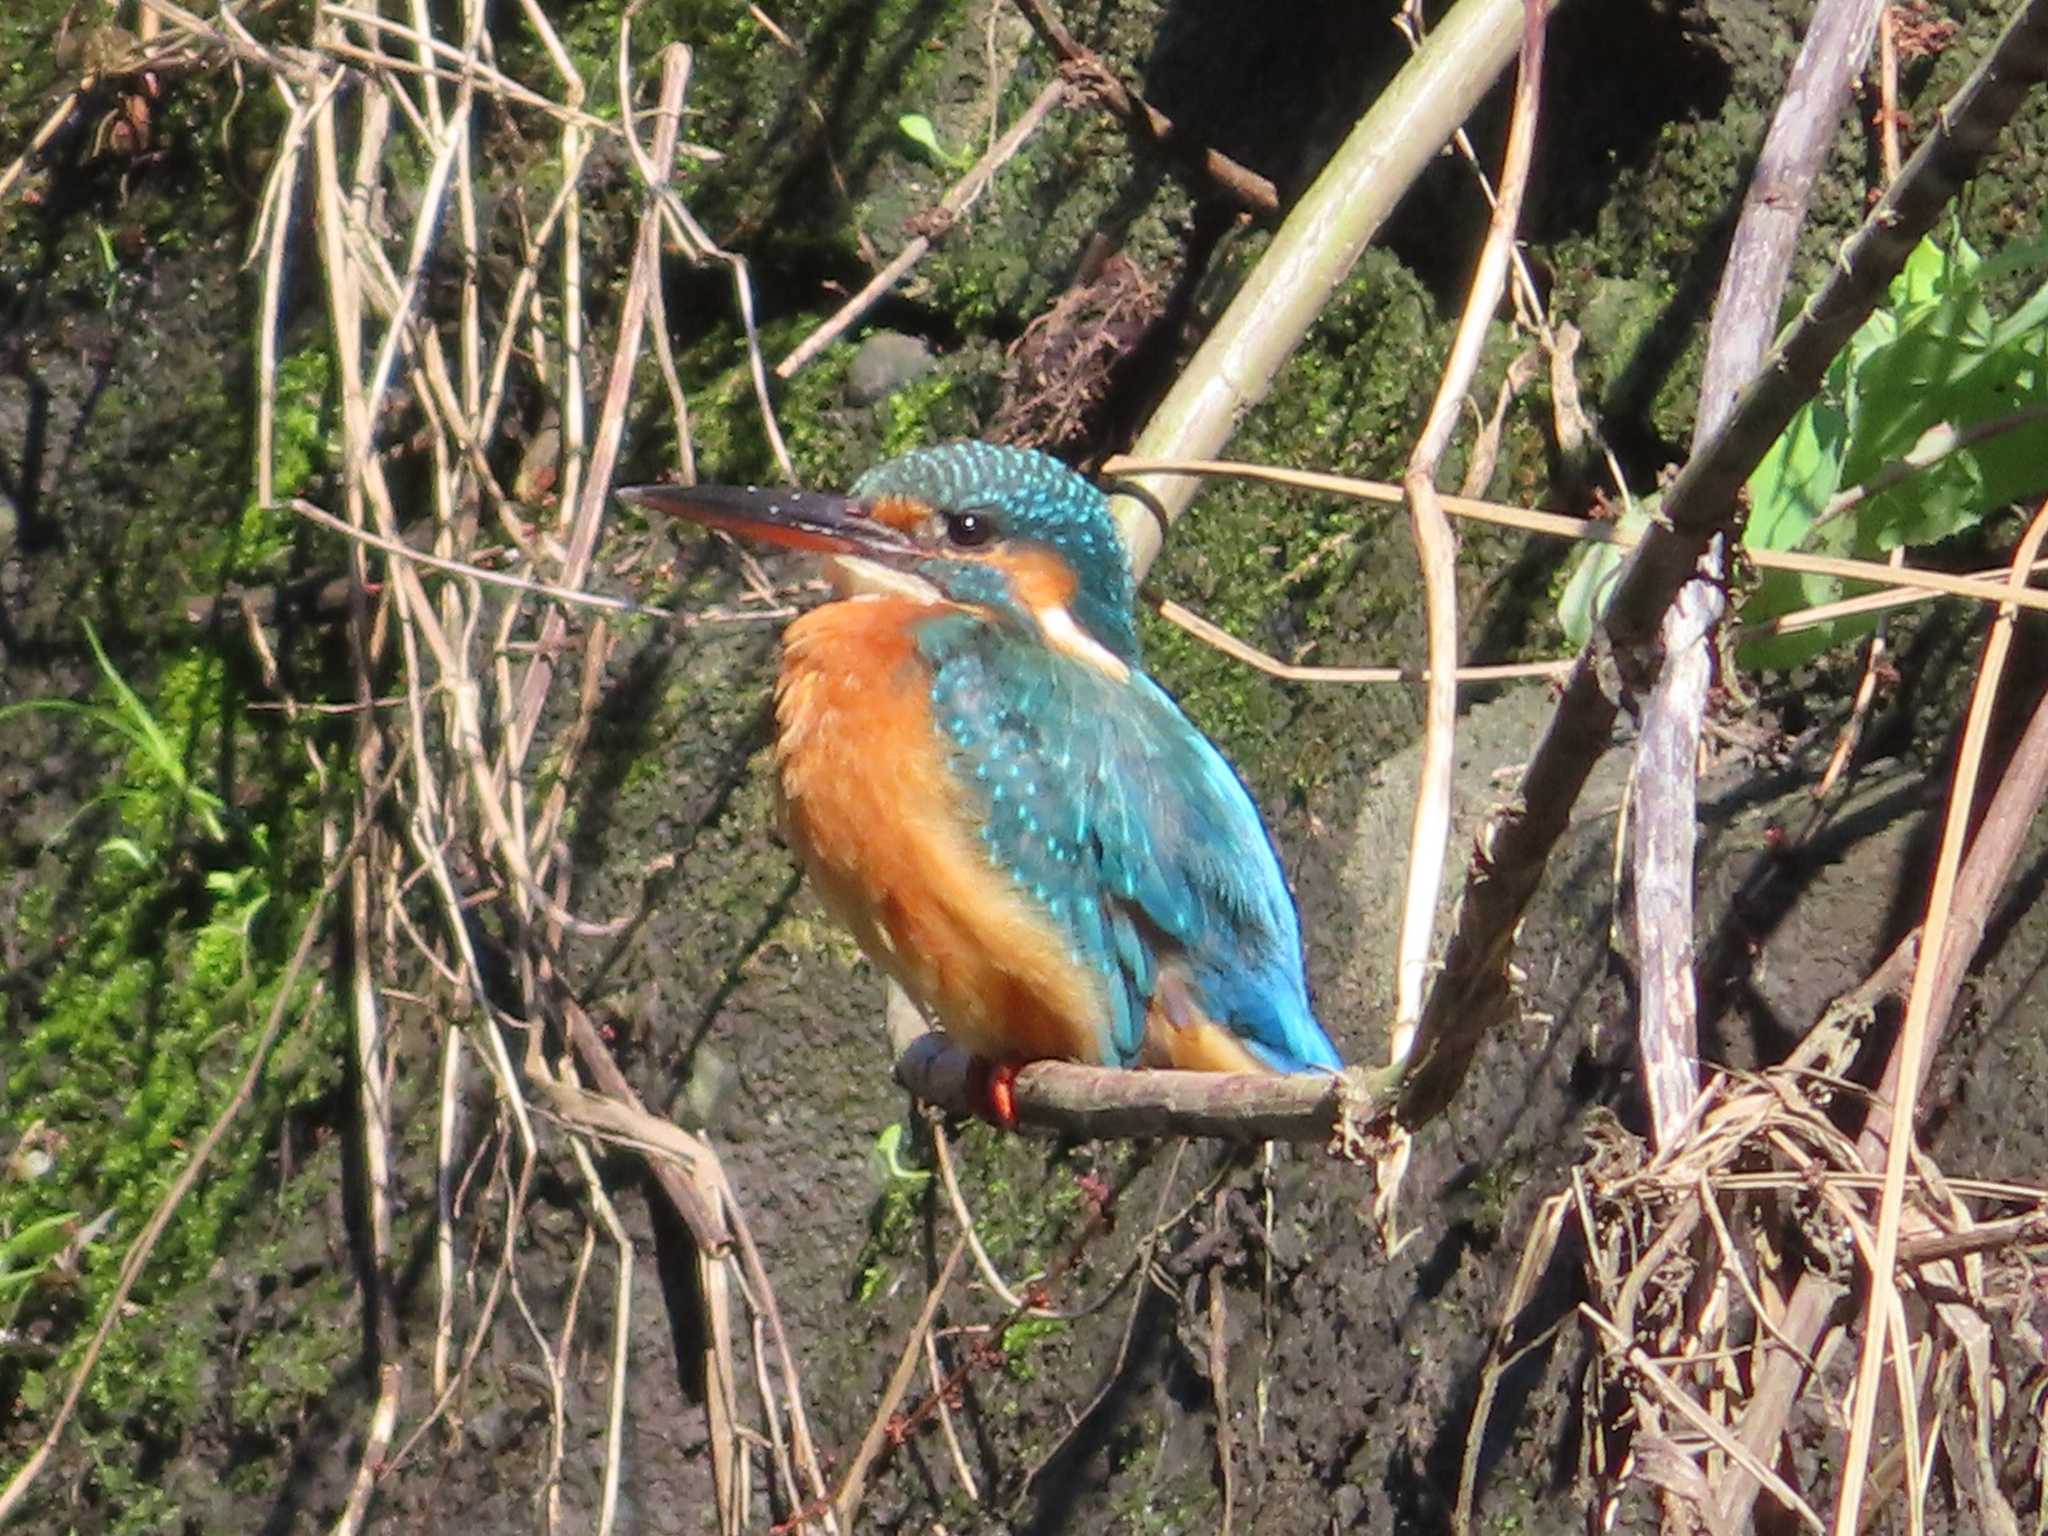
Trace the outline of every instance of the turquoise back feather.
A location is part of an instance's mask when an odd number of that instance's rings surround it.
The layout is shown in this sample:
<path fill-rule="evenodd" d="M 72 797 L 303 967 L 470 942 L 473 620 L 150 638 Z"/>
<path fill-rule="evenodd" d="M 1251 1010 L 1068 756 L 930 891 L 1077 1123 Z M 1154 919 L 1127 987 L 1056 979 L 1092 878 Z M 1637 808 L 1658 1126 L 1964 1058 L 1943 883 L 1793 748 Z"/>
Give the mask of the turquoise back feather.
<path fill-rule="evenodd" d="M 868 471 L 852 488 L 859 497 L 904 497 L 944 513 L 986 514 L 996 538 L 1009 547 L 1035 545 L 1056 555 L 1077 581 L 1070 608 L 1075 621 L 1131 670 L 1126 680 L 1048 646 L 997 563 L 938 547 L 914 568 L 949 598 L 978 612 L 940 609 L 918 625 L 917 644 L 930 673 L 933 717 L 949 743 L 955 773 L 982 814 L 980 837 L 990 859 L 1018 882 L 1065 933 L 1077 957 L 1102 979 L 1108 1003 L 1098 1054 L 1106 1064 L 1132 1065 L 1144 1041 L 1148 1008 L 1169 965 L 1183 972 L 1204 1012 L 1275 1071 L 1340 1070 L 1341 1062 L 1308 1003 L 1297 915 L 1269 836 L 1247 791 L 1225 759 L 1141 668 L 1134 585 L 1122 539 L 1101 491 L 1054 459 L 1028 450 L 967 441 L 913 452 Z"/>
<path fill-rule="evenodd" d="M 1275 1071 L 1338 1070 L 1342 1064 L 1308 1004 L 1297 918 L 1272 845 L 1249 795 L 1226 761 L 1157 685 L 1138 672 L 1127 683 L 971 615 L 941 614 L 923 622 L 917 640 L 932 673 L 933 713 L 954 754 L 956 771 L 984 813 L 980 837 L 991 859 L 1020 883 L 1065 932 L 1077 956 L 1102 978 L 1109 1005 L 1100 1052 L 1105 1063 L 1131 1065 L 1138 1056 L 1161 966 L 1183 966 L 1204 1011 Z"/>

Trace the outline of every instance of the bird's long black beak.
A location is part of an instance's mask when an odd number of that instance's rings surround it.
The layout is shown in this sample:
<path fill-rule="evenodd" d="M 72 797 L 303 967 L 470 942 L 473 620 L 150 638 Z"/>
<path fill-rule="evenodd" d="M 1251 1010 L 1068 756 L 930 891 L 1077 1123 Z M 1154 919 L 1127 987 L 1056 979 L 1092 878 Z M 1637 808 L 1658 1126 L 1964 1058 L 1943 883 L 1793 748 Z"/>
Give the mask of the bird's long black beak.
<path fill-rule="evenodd" d="M 918 546 L 903 532 L 876 517 L 877 504 L 862 498 L 840 494 L 753 487 L 663 485 L 620 488 L 615 494 L 630 503 L 749 539 L 826 554 L 861 556 L 897 564 L 919 553 Z"/>

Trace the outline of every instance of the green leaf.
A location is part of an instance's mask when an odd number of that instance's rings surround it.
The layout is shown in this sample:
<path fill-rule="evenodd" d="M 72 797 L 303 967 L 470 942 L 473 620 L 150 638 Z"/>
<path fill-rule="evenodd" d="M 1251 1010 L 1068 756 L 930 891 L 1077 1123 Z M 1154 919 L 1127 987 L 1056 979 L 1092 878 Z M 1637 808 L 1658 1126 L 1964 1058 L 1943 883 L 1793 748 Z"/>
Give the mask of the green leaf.
<path fill-rule="evenodd" d="M 65 1212 L 32 1222 L 10 1237 L 0 1243 L 0 1266 L 12 1267 L 27 1262 L 41 1262 L 57 1255 L 71 1242 L 79 1216 L 77 1212 Z"/>
<path fill-rule="evenodd" d="M 1598 618 L 1603 614 L 1628 548 L 1624 544 L 1604 542 L 1584 545 L 1559 601 L 1559 618 L 1567 639 L 1575 647 L 1583 647 L 1591 636 Z M 1652 497 L 1636 503 L 1619 520 L 1616 527 L 1627 534 L 1639 532 L 1648 525 L 1660 498 Z"/>
<path fill-rule="evenodd" d="M 1989 263 L 1957 236 L 1947 248 L 1922 240 L 1889 288 L 1890 307 L 1873 313 L 1828 371 L 1822 391 L 1799 412 L 1748 482 L 1751 510 L 1744 541 L 1747 548 L 1797 549 L 1874 558 L 1896 548 L 1934 543 L 1971 529 L 2005 504 L 2048 488 L 2048 284 L 2041 285 L 2001 320 L 1985 297 L 1995 283 L 2045 264 L 2048 243 L 2009 251 Z M 1845 583 L 1836 579 L 1769 571 L 1757 582 L 1740 613 L 1748 625 L 1841 597 Z M 1861 616 L 1788 636 L 1745 639 L 1739 655 L 1746 666 L 1787 667 L 1868 632 L 1876 620 Z M 1819 523 L 1821 512 L 1843 487 L 1866 485 L 1908 457 L 1927 458 L 1934 443 L 1994 422 L 2004 429 L 1945 454 L 1841 516 Z"/>
<path fill-rule="evenodd" d="M 874 1144 L 874 1161 L 888 1182 L 920 1186 L 932 1177 L 931 1171 L 909 1167 L 903 1164 L 900 1156 L 904 1132 L 902 1122 L 893 1122 L 879 1133 Z"/>
<path fill-rule="evenodd" d="M 1746 483 L 1752 506 L 1743 543 L 1751 548 L 1794 549 L 1802 545 L 1820 514 L 1841 487 L 1844 456 L 1848 440 L 1848 413 L 1839 402 L 1849 373 L 1846 362 L 1840 358 L 1830 369 L 1821 395 L 1800 409 L 1782 436 L 1772 446 Z"/>
<path fill-rule="evenodd" d="M 136 869 L 147 869 L 151 862 L 150 857 L 134 839 L 126 837 L 113 837 L 102 843 L 99 850 L 102 854 L 118 856 L 129 860 Z"/>
<path fill-rule="evenodd" d="M 905 136 L 925 151 L 934 162 L 947 169 L 960 169 L 967 163 L 965 155 L 948 152 L 942 145 L 935 126 L 928 117 L 920 113 L 907 113 L 898 118 L 898 128 Z"/>

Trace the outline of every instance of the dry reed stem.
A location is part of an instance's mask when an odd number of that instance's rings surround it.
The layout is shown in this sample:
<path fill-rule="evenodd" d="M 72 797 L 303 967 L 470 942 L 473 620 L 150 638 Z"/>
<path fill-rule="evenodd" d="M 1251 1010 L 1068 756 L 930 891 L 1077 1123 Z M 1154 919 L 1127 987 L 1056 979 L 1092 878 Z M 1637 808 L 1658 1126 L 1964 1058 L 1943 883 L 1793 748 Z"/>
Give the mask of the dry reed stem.
<path fill-rule="evenodd" d="M 1469 1530 L 1490 1382 L 1500 1371 L 1537 1275 L 1557 1251 L 1559 1214 L 1575 1211 L 1583 1236 L 1590 1321 L 1607 1371 L 1634 1404 L 1624 1431 L 1611 1424 L 1589 1431 L 1598 1480 L 1616 1497 L 1616 1478 L 1630 1476 L 1653 1485 L 1669 1519 L 1729 1533 L 1744 1527 L 1722 1484 L 1740 1480 L 1755 1488 L 1778 1461 L 1773 1438 L 1756 1438 L 1750 1413 L 1773 1388 L 1765 1363 L 1796 1359 L 1808 1388 L 1817 1387 L 1843 1332 L 1831 1329 L 1813 1354 L 1798 1333 L 1804 1284 L 1787 1302 L 1787 1279 L 1875 1258 L 1876 1215 L 1886 1181 L 1865 1164 L 1869 1154 L 1808 1096 L 1825 1078 L 1783 1065 L 1760 1076 L 1720 1075 L 1710 1081 L 1685 1135 L 1650 1158 L 1633 1138 L 1603 1136 L 1569 1192 L 1552 1198 L 1529 1236 L 1484 1368 L 1455 1524 Z M 2019 1387 L 1998 1377 L 1982 1319 L 1998 1262 L 2006 1293 L 2026 1294 L 2026 1258 L 1993 1245 L 2035 1242 L 2048 1227 L 2048 1190 L 1992 1181 L 1949 1179 L 1916 1151 L 1909 1188 L 1912 1241 L 1899 1248 L 1935 1318 L 1917 1350 L 1910 1345 L 1903 1307 L 1889 1307 L 1883 1316 L 1898 1389 L 1908 1404 L 1900 1449 L 1880 1473 L 1923 1495 L 1937 1442 L 1966 1442 L 1958 1453 L 1997 1500 L 1994 1447 Z M 1756 1252 L 1754 1278 L 1739 1251 L 1723 1200 L 1742 1201 L 1743 1220 L 1767 1232 L 1789 1219 L 1805 1229 L 1794 1258 L 1776 1238 Z M 1790 1511 L 1818 1506 L 1817 1490 L 1773 1486 Z M 1961 1409 L 1938 1387 L 1959 1375 L 1972 1384 Z M 1972 1201 L 2025 1207 L 2020 1214 L 1978 1217 Z"/>
<path fill-rule="evenodd" d="M 385 838 L 374 820 L 364 815 L 358 824 L 358 851 L 351 861 L 349 915 L 352 1005 L 358 1108 L 362 1124 L 364 1216 L 369 1252 L 361 1268 L 364 1313 L 381 1367 L 371 1423 L 345 1509 L 335 1528 L 336 1536 L 347 1536 L 361 1525 L 390 1440 L 403 1373 L 402 1362 L 392 1358 L 398 1337 L 390 1290 L 392 1251 L 390 1135 L 383 1014 L 372 968 L 376 948 L 371 930 L 370 848 L 381 848 Z M 366 719 L 360 729 L 374 734 L 375 726 Z"/>
<path fill-rule="evenodd" d="M 474 94 L 491 91 L 492 71 L 476 67 L 481 11 L 465 6 L 461 50 L 430 37 L 418 6 L 412 30 L 378 25 L 370 36 L 409 44 L 418 60 L 454 58 L 459 69 L 405 72 L 375 47 L 353 50 L 373 61 L 353 179 L 343 184 L 333 129 L 334 71 L 295 117 L 311 123 L 321 250 L 343 387 L 349 534 L 356 555 L 371 547 L 393 558 L 387 597 L 366 615 L 372 646 L 395 634 L 406 660 L 412 814 L 407 823 L 420 873 L 442 908 L 461 982 L 488 1021 L 479 1041 L 523 1153 L 517 1179 L 509 1177 L 504 1247 L 460 1364 L 453 1367 L 453 1232 L 460 1200 L 451 1197 L 458 1045 L 443 1052 L 442 1232 L 435 1235 L 444 1288 L 436 1332 L 433 1407 L 398 1456 L 449 1406 L 475 1361 L 500 1295 L 509 1290 L 549 1368 L 553 1461 L 545 1497 L 550 1521 L 559 1517 L 559 1457 L 566 1452 L 567 1331 L 550 1341 L 528 1308 L 512 1257 L 538 1144 L 467 930 L 466 903 L 446 859 L 476 829 L 505 876 L 495 898 L 543 918 L 557 941 L 563 929 L 590 932 L 541 887 L 563 805 L 553 796 L 530 826 L 514 752 L 494 755 L 481 707 L 488 689 L 502 700 L 515 691 L 503 658 L 513 606 L 485 609 L 485 590 L 517 585 L 546 598 L 577 601 L 602 490 L 622 408 L 601 421 L 593 462 L 580 467 L 571 409 L 565 452 L 585 491 L 564 500 L 582 516 L 568 531 L 568 582 L 558 585 L 482 570 L 469 558 L 479 492 L 523 549 L 527 547 L 481 452 L 508 391 L 515 351 L 510 331 L 489 344 L 479 326 L 478 235 L 467 128 Z M 433 548 L 415 551 L 402 539 L 367 427 L 400 370 L 430 429 Z M 582 162 L 591 124 L 573 113 L 555 114 L 569 183 L 548 211 L 514 282 L 509 325 L 524 325 L 548 259 L 567 314 L 581 308 L 574 177 Z M 746 1515 L 745 1429 L 739 1421 L 722 1241 L 708 1252 L 717 1441 L 726 1525 L 737 1531 Z M 381 148 L 394 125 L 415 137 L 432 168 L 402 265 L 394 268 L 374 234 Z M 453 238 L 467 255 L 454 358 L 444 358 L 441 334 L 412 313 L 426 261 L 437 244 Z M 630 1249 L 622 1246 L 603 1522 L 617 1506 Z M 598 678 L 586 665 L 577 718 L 562 741 L 572 758 L 599 697 Z M 797 1447 L 818 1487 L 787 1346 L 781 1346 Z M 577 395 L 580 342 L 572 336 L 551 380 L 558 393 Z M 672 154 L 683 76 L 672 69 L 660 153 Z M 529 1017 L 543 1016 L 534 987 L 550 966 L 517 955 Z M 542 17 L 529 15 L 559 73 L 567 59 Z M 495 626 L 496 649 L 480 669 L 471 648 Z M 380 331 L 368 356 L 357 340 L 362 322 L 374 314 Z M 617 1241 L 624 1235 L 596 1188 L 593 1208 Z M 275 243 L 283 211 L 283 176 L 273 184 L 277 223 L 263 232 Z M 742 1295 L 768 1295 L 756 1258 Z M 431 569 L 453 577 L 430 596 L 420 577 Z M 435 758 L 451 750 L 456 774 L 444 785 Z M 417 933 L 409 915 L 394 908 L 393 931 Z M 563 72 L 561 88 L 573 104 L 582 86 Z M 396 95 L 403 78 L 418 84 L 418 101 Z"/>
<path fill-rule="evenodd" d="M 632 1280 L 636 1257 L 635 1248 L 606 1191 L 586 1145 L 578 1138 L 570 1143 L 594 1208 L 614 1244 L 616 1268 L 601 1504 L 596 1530 L 598 1536 L 610 1536 L 617 1517 L 624 1448 L 624 1418 L 632 1318 Z M 564 1326 L 563 1347 L 569 1343 L 570 1329 Z"/>
<path fill-rule="evenodd" d="M 891 1442 L 890 1425 L 913 1380 L 936 1316 L 966 1251 L 968 1238 L 965 1230 L 948 1253 L 903 1346 L 880 1401 L 832 1504 L 838 1517 L 851 1531 L 866 1487 L 868 1473 Z"/>
<path fill-rule="evenodd" d="M 436 1401 L 448 1393 L 450 1356 L 453 1344 L 456 1279 L 454 1241 L 457 1147 L 463 1067 L 463 1036 L 457 1028 L 443 1028 L 442 1065 L 437 1117 L 434 1244 L 435 1258 L 436 1314 L 430 1388 Z"/>
<path fill-rule="evenodd" d="M 1727 1457 L 1759 1480 L 1813 1531 L 1826 1532 L 1819 1515 L 1776 1472 L 1755 1458 L 1731 1435 L 1724 1424 L 1700 1408 L 1684 1390 L 1675 1384 L 1654 1359 L 1591 1306 L 1581 1303 L 1581 1315 L 1622 1354 L 1631 1369 L 1654 1389 L 1658 1397 L 1674 1409 L 1692 1430 L 1714 1444 Z"/>
<path fill-rule="evenodd" d="M 1485 1433 L 1502 1379 L 1513 1366 L 1556 1334 L 1560 1325 L 1554 1324 L 1511 1352 L 1507 1351 L 1516 1320 L 1535 1297 L 1537 1285 L 1555 1253 L 1565 1217 L 1571 1212 L 1573 1201 L 1570 1193 L 1559 1193 L 1543 1201 L 1526 1237 L 1483 1362 L 1460 1463 L 1459 1484 L 1451 1515 L 1452 1536 L 1469 1536 L 1474 1526 L 1480 1462 L 1485 1443 Z"/>
<path fill-rule="evenodd" d="M 751 1479 L 747 1450 L 741 1438 L 742 1425 L 732 1330 L 731 1288 L 725 1261 L 699 1245 L 695 1258 L 698 1282 L 705 1303 L 706 1323 L 700 1363 L 704 1373 L 706 1414 L 714 1497 L 718 1508 L 721 1536 L 737 1536 L 747 1526 L 751 1495 Z M 707 1189 L 700 1192 L 708 1198 L 715 1193 Z"/>
<path fill-rule="evenodd" d="M 1456 541 L 1434 482 L 1472 384 L 1489 328 L 1503 296 L 1534 145 L 1547 25 L 1547 0 L 1525 0 L 1516 83 L 1498 190 L 1471 285 L 1429 414 L 1410 454 L 1402 483 L 1423 582 L 1426 650 L 1425 718 L 1396 945 L 1394 1010 L 1389 1030 L 1388 1061 L 1396 1069 L 1407 1063 L 1424 1005 L 1454 810 L 1459 619 L 1456 594 Z M 1374 1220 L 1389 1256 L 1406 1246 L 1396 1211 L 1411 1153 L 1410 1129 L 1392 1123 L 1375 1152 Z"/>
<path fill-rule="evenodd" d="M 66 124 L 86 92 L 96 81 L 96 76 L 89 75 L 63 97 L 32 136 L 28 145 L 0 176 L 0 197 L 4 197 L 18 179 L 23 176 L 36 157 Z"/>
<path fill-rule="evenodd" d="M 1428 663 L 1425 727 L 1397 947 L 1395 1014 L 1389 1045 L 1389 1062 L 1403 1064 L 1420 1017 L 1451 823 L 1457 695 L 1456 543 L 1434 482 L 1476 371 L 1486 336 L 1502 297 L 1534 145 L 1547 19 L 1545 0 L 1526 0 L 1519 66 L 1498 195 L 1465 304 L 1432 406 L 1410 456 L 1402 482 L 1423 579 Z M 1393 1189 L 1383 1180 L 1382 1199 L 1390 1199 Z"/>
<path fill-rule="evenodd" d="M 560 1491 L 566 1434 L 565 1391 L 561 1372 L 546 1334 L 526 1301 L 516 1265 L 510 1272 L 508 1286 L 515 1309 L 523 1322 L 539 1359 L 546 1386 L 549 1430 L 547 1444 L 546 1469 L 541 1478 L 541 1500 L 545 1529 L 551 1534 L 558 1529 L 560 1517 Z"/>
<path fill-rule="evenodd" d="M 1935 984 L 1993 705 L 2018 614 L 2008 606 L 1995 617 L 1973 695 L 1953 784 L 1923 930 L 1922 947 L 1895 1056 L 1897 1067 L 1886 1141 L 1885 1176 L 1871 1266 L 1871 1285 L 1852 1416 L 1844 1456 L 1844 1482 L 1836 1512 L 1836 1536 L 1855 1536 L 1875 1416 L 1875 1394 L 1884 1349 L 1875 1322 L 1882 1312 L 1898 1305 L 1896 1274 L 1906 1169 L 1914 1137 L 1913 1117 L 1920 1090 L 1921 1064 L 1928 1049 Z M 2015 591 L 2023 588 L 2025 576 L 2048 536 L 2048 502 L 2042 503 L 2015 553 L 2010 584 Z"/>

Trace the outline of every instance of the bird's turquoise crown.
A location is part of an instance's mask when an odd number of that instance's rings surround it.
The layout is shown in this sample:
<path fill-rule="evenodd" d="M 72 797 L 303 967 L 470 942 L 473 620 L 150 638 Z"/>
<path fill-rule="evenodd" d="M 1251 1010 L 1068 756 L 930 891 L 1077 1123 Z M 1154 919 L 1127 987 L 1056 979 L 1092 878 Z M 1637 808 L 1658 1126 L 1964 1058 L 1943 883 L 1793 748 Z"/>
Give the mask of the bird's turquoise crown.
<path fill-rule="evenodd" d="M 993 554 L 1002 546 L 1037 545 L 1060 560 L 1075 577 L 1076 590 L 1069 606 L 1076 622 L 1121 660 L 1137 666 L 1141 650 L 1135 620 L 1136 587 L 1123 539 L 1102 491 L 1058 460 L 1035 450 L 965 440 L 913 451 L 869 469 L 850 489 L 859 498 L 903 497 L 955 518 L 971 518 L 975 545 Z M 1001 605 L 1002 572 L 986 560 L 969 557 L 966 540 L 956 539 L 963 546 L 959 559 L 937 552 L 917 569 L 950 597 L 978 604 Z"/>

